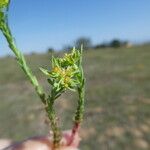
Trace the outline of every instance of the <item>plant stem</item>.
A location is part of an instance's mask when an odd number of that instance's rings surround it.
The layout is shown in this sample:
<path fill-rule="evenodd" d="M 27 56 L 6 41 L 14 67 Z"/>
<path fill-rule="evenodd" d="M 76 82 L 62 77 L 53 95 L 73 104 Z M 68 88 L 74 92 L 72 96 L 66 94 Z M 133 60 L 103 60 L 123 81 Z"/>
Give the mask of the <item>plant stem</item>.
<path fill-rule="evenodd" d="M 74 140 L 75 138 L 75 136 L 78 132 L 80 127 L 80 123 L 74 123 L 74 127 L 73 125 L 71 136 L 69 141 L 67 145 L 70 146 Z"/>
<path fill-rule="evenodd" d="M 10 48 L 12 50 L 16 57 L 17 61 L 28 78 L 33 86 L 34 86 L 36 92 L 41 99 L 41 100 L 46 107 L 45 108 L 46 111 L 50 120 L 51 126 L 53 133 L 54 143 L 54 147 L 58 147 L 61 139 L 61 133 L 59 128 L 58 127 L 57 119 L 54 108 L 53 107 L 54 102 L 55 98 L 53 96 L 50 98 L 46 98 L 42 88 L 39 84 L 36 77 L 33 74 L 30 68 L 29 68 L 23 55 L 19 50 L 16 45 L 14 41 L 14 39 L 12 35 L 9 27 L 5 20 L 4 19 L 1 23 L 0 28 L 7 41 Z"/>
<path fill-rule="evenodd" d="M 75 123 L 81 123 L 83 119 L 84 107 L 84 87 L 80 88 L 78 88 L 78 91 L 79 97 L 77 109 L 75 115 Z"/>
<path fill-rule="evenodd" d="M 82 66 L 82 59 L 83 49 L 83 45 L 81 45 L 80 54 L 80 59 L 78 63 L 78 65 L 80 69 L 80 84 L 78 88 L 78 94 L 79 96 L 78 103 L 74 118 L 74 125 L 72 129 L 71 139 L 69 144 L 71 144 L 74 140 L 74 138 L 77 132 L 79 131 L 80 125 L 83 119 L 84 110 L 85 98 L 84 100 L 85 94 L 85 81 L 84 74 Z"/>
<path fill-rule="evenodd" d="M 85 104 L 84 97 L 84 78 L 82 84 L 78 89 L 78 92 L 79 96 L 77 109 L 75 114 L 74 121 L 74 126 L 73 126 L 70 140 L 68 144 L 69 146 L 74 140 L 75 136 L 79 130 L 80 126 L 81 123 L 83 119 L 84 107 L 84 102 Z"/>
<path fill-rule="evenodd" d="M 42 88 L 39 84 L 36 77 L 35 77 L 31 71 L 31 69 L 29 68 L 23 55 L 19 50 L 16 45 L 14 39 L 12 35 L 9 27 L 7 22 L 5 21 L 7 20 L 3 20 L 2 19 L 0 28 L 7 41 L 10 48 L 12 50 L 16 57 L 17 61 L 28 78 L 33 86 L 34 86 L 36 92 L 41 99 L 44 104 L 46 104 L 46 100 L 45 95 Z"/>
<path fill-rule="evenodd" d="M 51 128 L 53 132 L 53 139 L 54 149 L 59 147 L 60 142 L 62 135 L 61 137 L 61 132 L 59 127 L 58 126 L 58 117 L 57 119 L 55 111 L 53 107 L 54 101 L 55 99 L 52 97 L 50 97 L 47 101 L 47 107 L 45 109 L 48 115 L 48 117 L 50 120 Z"/>

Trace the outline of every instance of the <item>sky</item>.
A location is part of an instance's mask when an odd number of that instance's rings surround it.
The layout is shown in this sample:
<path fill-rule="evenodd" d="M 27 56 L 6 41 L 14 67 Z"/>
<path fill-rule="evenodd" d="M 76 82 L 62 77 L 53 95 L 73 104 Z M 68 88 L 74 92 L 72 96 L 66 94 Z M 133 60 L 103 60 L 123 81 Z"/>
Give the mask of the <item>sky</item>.
<path fill-rule="evenodd" d="M 93 44 L 96 44 L 107 41 L 117 38 L 134 42 L 139 42 L 150 41 L 150 0 L 11 0 L 11 3 L 9 13 L 9 23 L 16 42 L 20 50 L 24 53 L 39 52 L 41 53 L 46 51 L 50 47 L 52 47 L 59 50 L 66 45 L 73 45 L 75 40 L 80 37 L 88 37 L 92 39 Z M 4 38 L 0 32 L 0 56 L 10 54 L 10 51 Z"/>

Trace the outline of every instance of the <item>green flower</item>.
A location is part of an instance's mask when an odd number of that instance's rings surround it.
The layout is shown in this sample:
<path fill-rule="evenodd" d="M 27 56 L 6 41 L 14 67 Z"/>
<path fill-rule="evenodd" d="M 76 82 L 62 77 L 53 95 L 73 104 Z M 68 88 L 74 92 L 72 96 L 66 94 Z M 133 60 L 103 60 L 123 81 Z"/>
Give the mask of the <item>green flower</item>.
<path fill-rule="evenodd" d="M 51 71 L 46 70 L 42 68 L 41 67 L 41 71 L 49 77 L 48 80 L 51 85 L 58 91 L 60 90 L 64 90 L 69 89 L 75 91 L 80 82 L 79 83 L 80 70 L 78 65 L 79 63 L 80 57 L 81 55 L 79 51 L 74 48 L 70 54 L 65 54 L 63 58 L 58 58 L 52 57 L 52 67 Z"/>
<path fill-rule="evenodd" d="M 80 52 L 74 48 L 72 51 L 72 53 L 68 54 L 66 53 L 64 57 L 65 58 L 61 58 L 60 61 L 61 66 L 63 67 L 76 64 L 79 60 L 80 58 Z"/>
<path fill-rule="evenodd" d="M 0 8 L 3 8 L 8 6 L 10 0 L 0 0 Z"/>
<path fill-rule="evenodd" d="M 6 15 L 5 13 L 6 11 L 5 7 L 6 9 L 8 5 L 10 1 L 11 0 L 0 0 L 0 29 L 1 27 L 1 23 L 7 20 L 5 20 L 6 18 L 5 14 Z"/>

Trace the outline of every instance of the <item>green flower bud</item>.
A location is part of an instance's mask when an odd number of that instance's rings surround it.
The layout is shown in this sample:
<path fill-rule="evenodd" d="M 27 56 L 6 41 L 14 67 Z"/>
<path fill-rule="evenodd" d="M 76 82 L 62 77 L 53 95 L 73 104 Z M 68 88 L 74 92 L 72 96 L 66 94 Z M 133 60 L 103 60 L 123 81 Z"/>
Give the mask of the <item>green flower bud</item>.
<path fill-rule="evenodd" d="M 79 60 L 81 56 L 80 52 L 77 50 L 73 49 L 71 53 L 69 54 L 65 54 L 63 58 L 57 58 L 53 57 L 52 60 L 52 67 L 51 71 L 46 70 L 41 68 L 41 71 L 46 75 L 49 77 L 50 84 L 53 86 L 55 86 L 56 89 L 64 89 L 64 90 L 68 89 L 72 90 L 76 90 L 78 85 L 79 85 L 80 81 L 79 82 L 79 77 L 81 73 L 80 74 L 80 69 L 78 65 Z"/>
<path fill-rule="evenodd" d="M 3 8 L 8 6 L 10 0 L 0 0 L 0 8 Z"/>

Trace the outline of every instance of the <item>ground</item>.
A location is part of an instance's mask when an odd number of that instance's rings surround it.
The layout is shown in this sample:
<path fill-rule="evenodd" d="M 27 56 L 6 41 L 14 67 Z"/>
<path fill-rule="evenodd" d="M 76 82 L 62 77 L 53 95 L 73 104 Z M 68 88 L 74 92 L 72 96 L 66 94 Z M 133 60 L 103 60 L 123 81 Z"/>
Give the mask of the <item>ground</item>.
<path fill-rule="evenodd" d="M 81 147 L 82 150 L 133 150 L 133 149 L 140 150 L 150 150 L 150 45 L 144 46 L 137 46 L 129 48 L 107 49 L 90 50 L 84 52 L 84 66 L 86 78 L 86 104 L 85 115 L 80 134 L 82 138 Z M 47 134 L 49 127 L 48 127 L 45 114 L 43 110 L 43 106 L 31 85 L 26 78 L 16 63 L 14 58 L 8 56 L 4 58 L 0 58 L 0 134 L 0 138 L 11 138 L 15 140 L 20 140 L 37 135 Z M 56 102 L 56 110 L 60 118 L 62 129 L 67 129 L 72 127 L 72 116 L 75 110 L 78 95 L 67 92 Z M 42 55 L 35 54 L 27 56 L 27 61 L 31 67 L 46 91 L 49 92 L 49 85 L 47 84 L 45 76 L 40 72 L 39 67 L 43 67 L 45 68 L 50 66 L 50 54 L 44 54 Z"/>

